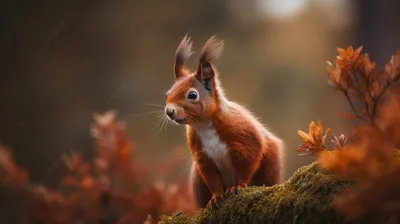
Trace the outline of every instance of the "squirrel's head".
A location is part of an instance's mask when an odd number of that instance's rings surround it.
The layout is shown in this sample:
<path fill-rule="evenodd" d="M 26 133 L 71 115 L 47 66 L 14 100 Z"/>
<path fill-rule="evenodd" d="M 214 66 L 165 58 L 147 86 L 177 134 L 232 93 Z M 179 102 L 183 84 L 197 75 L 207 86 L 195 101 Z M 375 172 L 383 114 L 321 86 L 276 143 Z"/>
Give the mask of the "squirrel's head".
<path fill-rule="evenodd" d="M 192 55 L 192 43 L 189 37 L 185 36 L 176 50 L 174 68 L 175 82 L 172 87 L 167 93 L 165 112 L 168 118 L 177 123 L 182 124 L 193 124 L 196 122 L 203 120 L 210 120 L 213 115 L 220 107 L 222 92 L 219 88 L 218 84 L 217 75 L 213 62 L 221 55 L 223 47 L 223 42 L 217 40 L 215 36 L 212 36 L 205 44 L 200 54 L 199 64 L 197 70 L 192 73 L 185 69 L 184 63 Z"/>

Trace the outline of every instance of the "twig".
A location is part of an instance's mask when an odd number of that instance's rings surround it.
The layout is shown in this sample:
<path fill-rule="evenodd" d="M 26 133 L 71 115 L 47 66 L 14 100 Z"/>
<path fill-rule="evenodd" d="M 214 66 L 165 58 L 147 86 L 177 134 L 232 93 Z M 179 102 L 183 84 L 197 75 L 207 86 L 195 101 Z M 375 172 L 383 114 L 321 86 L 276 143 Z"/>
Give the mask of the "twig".
<path fill-rule="evenodd" d="M 353 66 L 352 64 L 351 69 L 353 71 L 351 71 L 357 86 L 357 88 L 356 89 L 360 98 L 360 99 L 364 99 L 364 97 L 364 94 L 362 93 L 360 88 L 361 88 L 357 75 L 355 72 L 354 64 Z M 366 112 L 368 115 L 370 119 L 370 122 L 373 123 L 373 118 L 371 114 L 369 109 L 370 109 L 367 103 L 366 101 L 365 103 L 365 100 L 364 101 L 364 105 L 366 110 Z M 367 121 L 364 119 L 363 119 L 363 120 Z M 368 88 L 368 85 L 367 86 Z"/>
<path fill-rule="evenodd" d="M 386 86 L 382 91 L 380 95 L 378 95 L 374 101 L 374 103 L 372 109 L 372 113 L 375 117 L 376 113 L 377 107 L 383 95 L 385 95 L 385 94 L 388 90 L 389 89 L 398 81 L 400 80 L 400 75 L 399 75 L 394 79 L 393 79 L 391 83 Z"/>
<path fill-rule="evenodd" d="M 347 91 L 346 90 L 342 90 L 343 92 L 343 93 L 347 99 L 351 107 L 354 112 L 356 117 L 363 121 L 368 122 L 365 118 L 358 114 L 356 109 Z"/>

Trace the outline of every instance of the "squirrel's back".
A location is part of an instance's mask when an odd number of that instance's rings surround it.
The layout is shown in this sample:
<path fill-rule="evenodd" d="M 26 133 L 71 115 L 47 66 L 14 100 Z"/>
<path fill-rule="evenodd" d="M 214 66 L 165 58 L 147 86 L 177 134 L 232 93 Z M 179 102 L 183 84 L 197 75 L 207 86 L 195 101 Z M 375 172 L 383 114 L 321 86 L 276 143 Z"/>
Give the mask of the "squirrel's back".
<path fill-rule="evenodd" d="M 258 131 L 263 137 L 264 144 L 263 149 L 262 155 L 263 157 L 259 165 L 260 167 L 257 173 L 254 174 L 251 184 L 256 186 L 263 185 L 269 186 L 274 184 L 281 183 L 284 178 L 284 142 L 274 134 L 263 124 L 246 108 L 238 103 L 230 102 L 230 104 L 234 110 L 255 127 Z M 238 128 L 246 128 L 239 125 Z"/>

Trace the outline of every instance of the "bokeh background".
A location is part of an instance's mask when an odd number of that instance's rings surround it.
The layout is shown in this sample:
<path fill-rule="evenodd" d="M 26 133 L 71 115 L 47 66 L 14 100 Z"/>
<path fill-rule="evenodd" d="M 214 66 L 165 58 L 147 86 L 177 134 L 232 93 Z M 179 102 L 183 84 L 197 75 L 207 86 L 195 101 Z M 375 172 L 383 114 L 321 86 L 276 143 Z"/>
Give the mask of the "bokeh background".
<path fill-rule="evenodd" d="M 246 106 L 252 111 L 274 132 L 286 142 L 286 179 L 300 166 L 312 162 L 313 158 L 299 157 L 295 150 L 300 141 L 296 130 L 307 128 L 310 121 L 321 119 L 325 125 L 333 128 L 335 134 L 346 133 L 349 120 L 340 117 L 338 113 L 350 111 L 344 99 L 328 87 L 325 66 L 327 60 L 333 61 L 336 54 L 336 47 L 362 46 L 381 67 L 398 48 L 400 33 L 398 27 L 400 2 L 396 0 L 237 0 L 115 1 L 61 1 L 38 0 L 34 1 L 2 1 L 0 9 L 1 22 L 0 48 L 1 59 L 0 98 L 0 142 L 12 148 L 18 163 L 29 172 L 32 182 L 54 187 L 65 171 L 66 167 L 61 166 L 49 175 L 44 175 L 62 155 L 73 150 L 82 151 L 89 161 L 93 154 L 93 141 L 88 131 L 94 113 L 114 109 L 118 111 L 120 119 L 127 122 L 130 139 L 134 142 L 136 160 L 147 164 L 150 168 L 161 161 L 168 161 L 174 153 L 188 154 L 184 136 L 184 127 L 170 124 L 162 130 L 158 130 L 154 111 L 160 111 L 165 99 L 165 93 L 174 81 L 172 68 L 175 49 L 186 32 L 192 37 L 195 50 L 199 51 L 206 40 L 214 34 L 225 41 L 225 51 L 217 64 L 228 98 Z M 0 195 L 0 223 L 7 223 L 10 217 L 18 213 L 18 202 L 3 188 Z M 155 181 L 171 178 L 184 179 L 188 177 L 190 156 L 182 156 L 182 168 L 171 177 L 159 176 L 156 169 L 151 171 L 151 178 Z M 189 67 L 196 68 L 196 53 L 188 62 Z"/>

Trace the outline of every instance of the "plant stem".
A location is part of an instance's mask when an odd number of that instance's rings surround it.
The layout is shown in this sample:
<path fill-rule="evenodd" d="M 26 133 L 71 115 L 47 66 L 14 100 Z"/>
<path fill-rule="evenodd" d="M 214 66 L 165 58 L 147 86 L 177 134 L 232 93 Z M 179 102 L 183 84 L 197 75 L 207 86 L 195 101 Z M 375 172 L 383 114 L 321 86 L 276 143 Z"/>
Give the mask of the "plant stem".
<path fill-rule="evenodd" d="M 367 122 L 367 120 L 363 117 L 358 114 L 356 109 L 347 91 L 346 90 L 342 90 L 350 105 L 357 118 L 358 118 L 363 121 Z"/>
<path fill-rule="evenodd" d="M 388 90 L 389 89 L 398 81 L 400 80 L 400 75 L 396 75 L 398 76 L 396 78 L 392 80 L 392 82 L 387 85 L 382 91 L 380 95 L 378 95 L 374 101 L 373 108 L 372 106 L 372 111 L 371 111 L 374 117 L 376 114 L 377 107 L 379 103 L 379 102 L 381 99 L 384 94 L 385 96 L 385 94 Z"/>
<path fill-rule="evenodd" d="M 356 89 L 359 95 L 360 99 L 363 99 L 365 108 L 368 115 L 370 119 L 370 122 L 373 123 L 373 118 L 371 114 L 369 109 L 370 109 L 367 103 L 368 102 L 365 102 L 364 94 L 362 93 L 360 84 L 356 72 L 355 74 L 355 69 L 353 64 L 351 67 L 351 72 L 353 76 L 356 83 L 357 87 Z M 362 120 L 366 121 L 365 119 Z M 357 116 L 359 116 L 358 114 Z M 367 86 L 368 88 L 368 85 Z"/>

